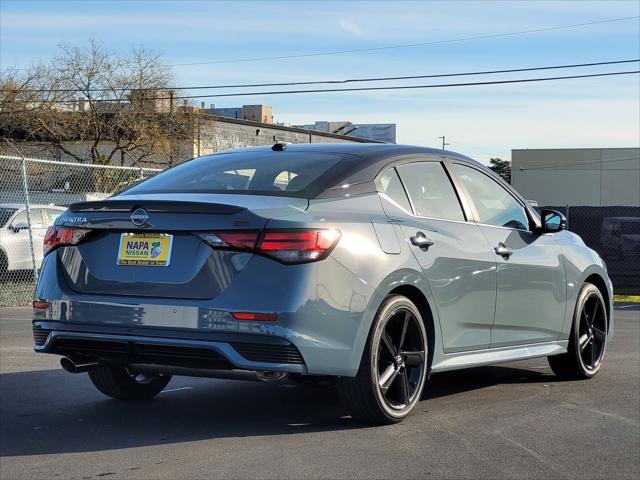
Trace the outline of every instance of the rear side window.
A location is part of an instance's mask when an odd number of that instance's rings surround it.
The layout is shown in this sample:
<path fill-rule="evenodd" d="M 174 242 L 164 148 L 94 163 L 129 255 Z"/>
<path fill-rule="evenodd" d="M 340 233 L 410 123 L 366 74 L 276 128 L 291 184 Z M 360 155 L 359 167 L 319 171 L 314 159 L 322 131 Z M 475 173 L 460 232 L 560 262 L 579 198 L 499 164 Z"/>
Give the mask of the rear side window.
<path fill-rule="evenodd" d="M 412 203 L 416 215 L 420 216 L 462 221 L 465 219 L 461 205 L 449 178 L 440 162 L 418 162 L 397 166 L 398 172 L 406 188 Z"/>
<path fill-rule="evenodd" d="M 32 228 L 43 228 L 42 215 L 41 209 L 31 209 L 27 217 L 27 210 L 22 210 L 13 220 L 11 225 L 16 226 L 19 224 L 28 225 L 29 223 L 29 216 L 31 220 L 31 224 Z"/>
<path fill-rule="evenodd" d="M 304 194 L 306 189 L 345 159 L 345 155 L 319 153 L 257 152 L 239 152 L 201 157 L 184 163 L 156 175 L 124 192 L 124 194 L 157 193 L 227 193 Z"/>
<path fill-rule="evenodd" d="M 407 211 L 411 213 L 411 207 L 404 188 L 396 171 L 395 168 L 389 168 L 380 178 L 380 183 L 381 191 L 386 194 L 389 198 Z"/>

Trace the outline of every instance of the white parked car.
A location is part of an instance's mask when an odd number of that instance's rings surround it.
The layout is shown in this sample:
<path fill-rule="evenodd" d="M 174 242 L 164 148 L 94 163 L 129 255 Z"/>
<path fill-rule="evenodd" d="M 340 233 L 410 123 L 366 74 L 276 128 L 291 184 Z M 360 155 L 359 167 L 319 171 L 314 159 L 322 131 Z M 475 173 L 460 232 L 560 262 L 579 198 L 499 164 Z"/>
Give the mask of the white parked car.
<path fill-rule="evenodd" d="M 33 262 L 29 234 L 29 226 L 25 204 L 18 204 L 0 203 L 0 274 L 10 271 L 23 270 L 33 270 Z M 53 205 L 30 205 L 30 212 L 36 268 L 39 268 L 43 258 L 43 241 L 47 228 L 52 225 L 57 217 L 64 212 L 66 208 Z"/>

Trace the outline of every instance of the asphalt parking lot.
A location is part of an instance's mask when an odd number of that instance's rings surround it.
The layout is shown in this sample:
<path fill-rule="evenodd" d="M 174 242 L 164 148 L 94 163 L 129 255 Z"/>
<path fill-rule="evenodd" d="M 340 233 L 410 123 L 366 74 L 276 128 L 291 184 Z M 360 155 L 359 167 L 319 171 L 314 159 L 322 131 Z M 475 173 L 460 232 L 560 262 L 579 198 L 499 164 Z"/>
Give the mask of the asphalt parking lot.
<path fill-rule="evenodd" d="M 385 427 L 363 427 L 352 422 L 331 391 L 291 385 L 185 378 L 174 378 L 165 391 L 150 402 L 128 404 L 107 399 L 96 391 L 85 374 L 71 375 L 58 368 L 58 357 L 37 355 L 33 351 L 29 309 L 0 308 L 0 479 L 38 478 L 93 479 L 204 478 L 390 478 L 639 478 L 640 466 L 640 307 L 624 306 L 616 310 L 616 330 L 602 370 L 592 381 L 558 382 L 543 359 L 434 375 L 417 412 L 402 424 Z"/>

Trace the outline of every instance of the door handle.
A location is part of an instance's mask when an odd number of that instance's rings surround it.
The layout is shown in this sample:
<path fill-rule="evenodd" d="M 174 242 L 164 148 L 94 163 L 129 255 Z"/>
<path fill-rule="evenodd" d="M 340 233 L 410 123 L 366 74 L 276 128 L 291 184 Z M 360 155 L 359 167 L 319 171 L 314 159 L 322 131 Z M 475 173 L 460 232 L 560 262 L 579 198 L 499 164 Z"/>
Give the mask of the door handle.
<path fill-rule="evenodd" d="M 509 257 L 514 253 L 510 248 L 506 247 L 504 243 L 500 242 L 495 248 L 494 246 L 494 252 L 498 255 L 499 255 L 503 257 Z"/>
<path fill-rule="evenodd" d="M 415 236 L 410 236 L 410 241 L 413 245 L 417 246 L 422 249 L 426 250 L 435 243 L 422 232 L 418 231 Z"/>

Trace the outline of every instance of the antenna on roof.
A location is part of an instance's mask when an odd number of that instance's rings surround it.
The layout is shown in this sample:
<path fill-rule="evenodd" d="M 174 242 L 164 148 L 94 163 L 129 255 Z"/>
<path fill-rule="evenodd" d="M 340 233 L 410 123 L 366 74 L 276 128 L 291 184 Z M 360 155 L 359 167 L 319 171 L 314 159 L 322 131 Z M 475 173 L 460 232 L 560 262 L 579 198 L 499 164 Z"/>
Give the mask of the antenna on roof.
<path fill-rule="evenodd" d="M 278 141 L 272 146 L 272 150 L 275 151 L 284 151 L 287 147 L 287 143 Z"/>

